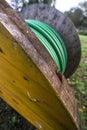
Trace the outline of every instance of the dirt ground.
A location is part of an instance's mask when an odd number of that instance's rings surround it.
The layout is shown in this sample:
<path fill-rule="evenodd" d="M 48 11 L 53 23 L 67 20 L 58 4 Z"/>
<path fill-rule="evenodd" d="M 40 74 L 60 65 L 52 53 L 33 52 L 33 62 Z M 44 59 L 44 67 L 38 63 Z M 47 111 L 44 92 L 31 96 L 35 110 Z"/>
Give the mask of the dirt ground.
<path fill-rule="evenodd" d="M 6 103 L 1 99 L 0 100 L 0 130 L 35 130 L 35 127 L 33 126 L 26 120 L 21 116 L 14 110 Z"/>

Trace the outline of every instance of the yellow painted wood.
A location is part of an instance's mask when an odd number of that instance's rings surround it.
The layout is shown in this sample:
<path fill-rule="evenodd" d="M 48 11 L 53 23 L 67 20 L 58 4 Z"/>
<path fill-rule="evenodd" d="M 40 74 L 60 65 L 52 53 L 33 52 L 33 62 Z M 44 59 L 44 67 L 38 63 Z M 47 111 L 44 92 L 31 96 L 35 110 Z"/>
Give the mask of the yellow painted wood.
<path fill-rule="evenodd" d="M 0 96 L 18 112 L 23 116 L 35 126 L 39 129 L 44 130 L 77 130 L 76 126 L 73 121 L 72 117 L 71 117 L 66 109 L 61 102 L 59 98 L 56 94 L 51 85 L 37 67 L 32 61 L 30 57 L 28 57 L 26 53 L 24 51 L 18 44 L 10 35 L 4 28 L 0 23 Z"/>

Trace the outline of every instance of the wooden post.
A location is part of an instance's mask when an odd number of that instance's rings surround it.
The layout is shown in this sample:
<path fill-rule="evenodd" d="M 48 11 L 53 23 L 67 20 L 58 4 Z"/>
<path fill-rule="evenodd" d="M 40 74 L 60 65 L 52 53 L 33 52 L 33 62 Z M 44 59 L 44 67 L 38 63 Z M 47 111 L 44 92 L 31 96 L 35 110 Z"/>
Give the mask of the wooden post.
<path fill-rule="evenodd" d="M 56 68 L 54 63 L 47 51 L 45 49 L 29 28 L 20 18 L 16 12 L 11 9 L 5 1 L 0 1 L 0 97 L 6 101 L 9 104 L 18 112 L 23 116 L 37 128 L 43 130 L 58 130 L 56 129 L 63 130 L 80 130 L 80 123 L 78 115 L 76 102 L 74 98 L 74 93 L 73 95 L 72 90 L 68 85 L 66 81 L 66 80 L 62 74 L 58 72 L 56 72 Z M 42 50 L 43 54 L 39 51 Z"/>

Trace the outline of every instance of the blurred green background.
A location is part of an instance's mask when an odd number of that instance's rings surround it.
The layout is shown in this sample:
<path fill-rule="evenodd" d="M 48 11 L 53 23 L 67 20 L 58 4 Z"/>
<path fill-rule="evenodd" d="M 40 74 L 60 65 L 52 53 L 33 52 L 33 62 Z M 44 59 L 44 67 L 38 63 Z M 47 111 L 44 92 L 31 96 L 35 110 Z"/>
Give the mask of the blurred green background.
<path fill-rule="evenodd" d="M 85 2 L 79 3 L 77 7 L 73 7 L 68 11 L 63 12 L 70 18 L 76 27 L 81 43 L 82 49 L 82 56 L 81 61 L 77 70 L 72 76 L 68 79 L 67 80 L 71 87 L 73 87 L 75 89 L 75 93 L 76 99 L 78 103 L 80 114 L 81 112 L 81 117 L 83 125 L 83 130 L 87 130 L 87 1 L 83 1 Z M 35 130 L 35 128 L 28 122 L 16 112 L 7 104 L 1 99 L 0 100 L 0 130 Z M 11 0 L 10 3 L 10 4 L 15 10 L 20 11 L 24 8 L 23 7 L 30 5 L 30 4 L 42 2 L 53 6 L 55 7 L 56 1 L 57 0 Z"/>

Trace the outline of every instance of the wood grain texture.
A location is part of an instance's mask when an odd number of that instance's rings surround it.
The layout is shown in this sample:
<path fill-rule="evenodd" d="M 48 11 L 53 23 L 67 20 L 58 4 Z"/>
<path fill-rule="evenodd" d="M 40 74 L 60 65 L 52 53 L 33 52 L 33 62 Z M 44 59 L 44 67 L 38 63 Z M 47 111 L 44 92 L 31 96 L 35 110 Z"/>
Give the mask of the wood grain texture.
<path fill-rule="evenodd" d="M 20 18 L 15 11 L 12 10 L 5 2 L 5 1 L 0 2 L 0 96 L 18 112 L 23 116 L 30 122 L 39 129 L 46 130 L 52 130 L 56 129 L 63 130 L 75 130 L 79 129 L 80 130 L 80 123 L 77 111 L 78 112 L 75 99 L 71 88 L 69 88 L 67 83 L 66 80 L 63 75 L 58 72 L 59 73 L 56 73 L 55 68 L 55 66 L 53 62 L 47 63 L 49 57 L 50 61 L 52 61 L 52 60 L 49 55 L 46 51 L 47 50 L 43 49 L 43 53 L 46 55 L 44 56 L 38 52 L 39 48 L 40 49 L 44 47 L 40 44 L 40 42 L 31 31 L 28 27 Z M 35 42 L 37 45 L 39 46 L 35 46 Z M 47 57 L 46 61 L 45 57 Z M 51 66 L 49 65 L 52 64 Z"/>

